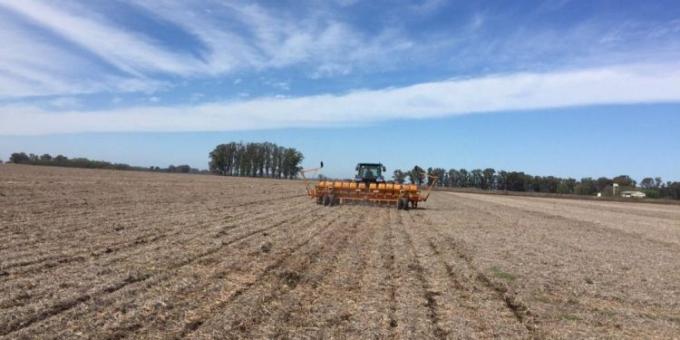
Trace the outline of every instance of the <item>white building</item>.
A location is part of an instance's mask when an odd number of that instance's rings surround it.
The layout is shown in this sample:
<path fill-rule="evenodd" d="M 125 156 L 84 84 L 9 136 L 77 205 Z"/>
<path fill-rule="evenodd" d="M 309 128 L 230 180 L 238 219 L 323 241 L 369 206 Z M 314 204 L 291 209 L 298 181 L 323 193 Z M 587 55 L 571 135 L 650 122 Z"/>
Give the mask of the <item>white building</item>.
<path fill-rule="evenodd" d="M 646 194 L 640 191 L 622 191 L 621 193 L 621 197 L 628 198 L 645 198 L 646 196 Z"/>

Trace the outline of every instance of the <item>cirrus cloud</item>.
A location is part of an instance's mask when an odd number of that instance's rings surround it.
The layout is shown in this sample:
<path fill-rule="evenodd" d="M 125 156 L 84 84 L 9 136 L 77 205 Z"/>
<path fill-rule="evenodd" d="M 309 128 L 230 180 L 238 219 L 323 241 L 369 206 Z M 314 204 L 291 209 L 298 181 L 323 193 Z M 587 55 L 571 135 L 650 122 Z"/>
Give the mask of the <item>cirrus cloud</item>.
<path fill-rule="evenodd" d="M 139 131 L 226 131 L 336 125 L 341 124 L 362 124 L 397 119 L 418 119 L 487 112 L 540 109 L 587 105 L 644 103 L 651 102 L 680 102 L 680 69 L 677 64 L 658 64 L 654 65 L 628 65 L 545 73 L 522 73 L 423 83 L 404 87 L 375 90 L 359 90 L 340 95 L 327 94 L 310 96 L 275 98 L 270 97 L 179 106 L 139 106 L 112 110 L 90 111 L 47 111 L 37 107 L 16 105 L 0 108 L 0 134 L 32 134 Z"/>

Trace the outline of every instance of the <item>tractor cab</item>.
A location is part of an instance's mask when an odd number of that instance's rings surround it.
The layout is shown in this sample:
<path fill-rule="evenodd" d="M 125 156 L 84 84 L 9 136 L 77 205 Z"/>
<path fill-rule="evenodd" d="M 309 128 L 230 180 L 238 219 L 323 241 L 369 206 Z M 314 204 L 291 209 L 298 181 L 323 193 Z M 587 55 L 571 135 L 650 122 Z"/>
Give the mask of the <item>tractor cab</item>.
<path fill-rule="evenodd" d="M 355 177 L 355 181 L 358 182 L 370 183 L 383 182 L 385 181 L 383 175 L 386 170 L 385 166 L 380 163 L 359 163 L 356 167 L 357 172 Z"/>

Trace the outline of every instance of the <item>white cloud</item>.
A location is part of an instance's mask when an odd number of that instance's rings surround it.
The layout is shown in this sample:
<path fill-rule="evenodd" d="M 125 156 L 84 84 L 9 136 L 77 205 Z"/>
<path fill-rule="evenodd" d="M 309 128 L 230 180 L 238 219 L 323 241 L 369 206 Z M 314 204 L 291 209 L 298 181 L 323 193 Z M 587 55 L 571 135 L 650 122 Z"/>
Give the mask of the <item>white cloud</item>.
<path fill-rule="evenodd" d="M 393 119 L 428 118 L 475 113 L 604 104 L 622 104 L 656 102 L 680 102 L 680 64 L 660 65 L 636 65 L 547 73 L 525 73 L 417 84 L 412 86 L 379 90 L 360 90 L 342 95 L 324 95 L 290 98 L 261 98 L 231 102 L 219 102 L 190 106 L 150 106 L 90 112 L 86 111 L 47 112 L 35 107 L 7 107 L 0 109 L 0 134 L 32 134 L 115 131 L 198 131 L 241 130 L 317 126 L 383 121 Z"/>
<path fill-rule="evenodd" d="M 58 109 L 73 109 L 81 107 L 82 105 L 81 101 L 77 98 L 73 97 L 59 97 L 48 101 L 49 105 Z"/>
<path fill-rule="evenodd" d="M 289 13 L 251 3 L 231 2 L 222 3 L 208 11 L 198 9 L 193 4 L 169 1 L 138 2 L 138 4 L 150 12 L 172 22 L 198 37 L 210 50 L 203 56 L 213 73 L 222 73 L 237 69 L 253 69 L 257 70 L 286 67 L 297 64 L 310 64 L 312 69 L 309 73 L 319 75 L 314 69 L 332 69 L 329 65 L 343 64 L 344 68 L 363 67 L 371 67 L 394 59 L 394 52 L 412 48 L 414 44 L 395 31 L 387 29 L 376 34 L 363 34 L 324 11 L 313 11 L 300 18 L 301 13 Z M 322 75 L 335 75 L 324 71 Z"/>
<path fill-rule="evenodd" d="M 149 96 L 172 86 L 185 87 L 212 77 L 218 82 L 231 81 L 230 74 L 245 77 L 232 80 L 235 86 L 243 81 L 253 85 L 246 77 L 273 77 L 267 73 L 295 72 L 293 79 L 300 74 L 315 79 L 350 75 L 358 71 L 381 77 L 390 75 L 384 71 L 397 71 L 398 75 L 423 73 L 428 75 L 477 74 L 523 70 L 549 70 L 561 67 L 595 66 L 629 62 L 675 60 L 680 52 L 677 35 L 680 30 L 680 21 L 639 23 L 637 19 L 603 23 L 598 16 L 575 22 L 566 28 L 555 25 L 541 27 L 521 21 L 509 28 L 500 26 L 502 13 L 475 11 L 461 14 L 462 18 L 441 29 L 421 29 L 410 20 L 399 20 L 415 10 L 424 16 L 437 14 L 442 8 L 456 5 L 440 0 L 425 0 L 393 7 L 377 20 L 385 25 L 377 28 L 346 19 L 346 15 L 355 9 L 341 9 L 331 3 L 312 1 L 293 9 L 240 1 L 207 1 L 198 6 L 194 3 L 172 0 L 140 0 L 127 5 L 152 20 L 185 32 L 191 44 L 161 42 L 163 35 L 153 29 L 135 30 L 114 20 L 95 2 L 25 0 L 21 1 L 0 0 L 0 86 L 0 99 L 52 95 L 68 96 L 104 92 L 142 92 Z M 298 83 L 290 83 L 277 90 L 299 89 Z M 351 5 L 355 0 L 338 0 L 342 4 Z M 555 0 L 557 7 L 564 5 L 565 0 Z"/>
<path fill-rule="evenodd" d="M 90 51 L 123 71 L 139 76 L 148 70 L 169 72 L 177 74 L 186 75 L 203 65 L 194 58 L 170 52 L 155 45 L 151 40 L 140 35 L 129 32 L 121 28 L 106 24 L 103 18 L 97 18 L 96 14 L 82 9 L 78 11 L 68 11 L 63 8 L 66 6 L 51 6 L 41 1 L 3 1 L 2 5 L 46 28 L 66 39 Z"/>
<path fill-rule="evenodd" d="M 423 1 L 418 1 L 409 7 L 412 9 L 412 10 L 422 14 L 426 14 L 434 11 L 446 4 L 446 0 L 421 0 Z"/>
<path fill-rule="evenodd" d="M 202 48 L 195 51 L 163 45 L 153 37 L 155 32 L 134 31 L 113 21 L 94 4 L 71 2 L 56 3 L 37 0 L 16 1 L 0 0 L 0 40 L 4 41 L 0 49 L 0 97 L 15 97 L 103 92 L 154 91 L 167 86 L 160 76 L 180 76 L 183 80 L 201 77 L 217 77 L 231 72 L 256 71 L 285 68 L 292 65 L 305 64 L 307 76 L 325 77 L 348 73 L 355 68 L 373 69 L 376 65 L 395 63 L 394 52 L 412 48 L 414 44 L 393 30 L 368 34 L 359 32 L 322 9 L 306 13 L 284 12 L 255 4 L 207 2 L 201 6 L 177 1 L 154 1 L 133 3 L 133 7 L 169 22 L 193 36 Z M 60 39 L 49 38 L 35 30 L 37 26 Z"/>

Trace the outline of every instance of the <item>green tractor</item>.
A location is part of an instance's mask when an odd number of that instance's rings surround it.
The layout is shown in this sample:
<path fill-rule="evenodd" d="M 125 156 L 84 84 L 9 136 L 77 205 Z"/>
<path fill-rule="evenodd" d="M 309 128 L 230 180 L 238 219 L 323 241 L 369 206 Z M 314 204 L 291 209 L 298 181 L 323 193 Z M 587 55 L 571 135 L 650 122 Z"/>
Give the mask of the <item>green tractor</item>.
<path fill-rule="evenodd" d="M 385 166 L 380 163 L 358 163 L 355 169 L 357 171 L 356 175 L 354 179 L 355 182 L 374 183 L 381 183 L 385 182 L 383 174 L 386 170 Z"/>

